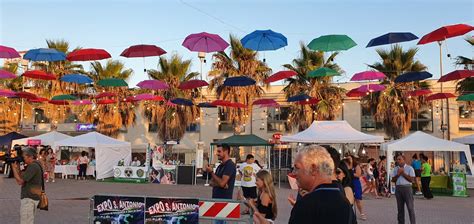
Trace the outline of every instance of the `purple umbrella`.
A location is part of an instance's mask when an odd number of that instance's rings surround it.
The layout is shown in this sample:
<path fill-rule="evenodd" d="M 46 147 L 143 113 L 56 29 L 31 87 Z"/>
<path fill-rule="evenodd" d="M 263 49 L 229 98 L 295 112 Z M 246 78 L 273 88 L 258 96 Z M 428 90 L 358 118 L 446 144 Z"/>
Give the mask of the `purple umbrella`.
<path fill-rule="evenodd" d="M 373 80 L 381 80 L 385 78 L 386 77 L 383 72 L 369 71 L 363 71 L 365 72 L 360 72 L 355 74 L 351 79 L 351 81 L 356 81 Z"/>
<path fill-rule="evenodd" d="M 0 79 L 10 79 L 18 77 L 14 74 L 5 70 L 0 70 Z"/>
<path fill-rule="evenodd" d="M 93 103 L 89 100 L 75 100 L 77 101 L 73 101 L 72 104 L 75 105 L 89 105 Z"/>
<path fill-rule="evenodd" d="M 1 45 L 0 46 L 0 58 L 17 58 L 21 57 L 19 53 L 13 48 Z"/>
<path fill-rule="evenodd" d="M 0 96 L 3 97 L 13 97 L 15 96 L 15 92 L 11 90 L 5 89 L 0 89 Z"/>
<path fill-rule="evenodd" d="M 201 33 L 191 34 L 186 37 L 182 44 L 185 47 L 191 51 L 196 52 L 205 52 L 207 53 L 219 51 L 224 51 L 229 45 L 226 41 L 216 34 L 212 34 L 204 32 Z"/>
<path fill-rule="evenodd" d="M 145 80 L 138 83 L 137 86 L 143 89 L 158 90 L 164 90 L 169 88 L 169 85 L 166 83 L 162 81 L 158 80 Z"/>
<path fill-rule="evenodd" d="M 377 92 L 385 90 L 385 86 L 380 84 L 370 84 L 366 85 L 363 85 L 356 89 L 360 92 L 368 93 Z"/>

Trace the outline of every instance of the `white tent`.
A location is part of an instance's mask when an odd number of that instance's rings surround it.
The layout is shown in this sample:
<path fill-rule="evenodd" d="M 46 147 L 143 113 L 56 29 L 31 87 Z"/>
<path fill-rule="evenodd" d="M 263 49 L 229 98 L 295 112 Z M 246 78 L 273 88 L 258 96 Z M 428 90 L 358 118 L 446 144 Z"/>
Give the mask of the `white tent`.
<path fill-rule="evenodd" d="M 131 160 L 131 143 L 129 142 L 121 141 L 101 134 L 96 132 L 92 132 L 85 134 L 60 141 L 55 144 L 59 146 L 91 147 L 95 148 L 96 168 L 96 179 L 103 179 L 109 177 L 113 177 L 113 167 L 118 164 L 121 159 L 124 159 L 125 164 L 129 164 Z"/>
<path fill-rule="evenodd" d="M 474 134 L 472 135 L 468 135 L 463 137 L 457 138 L 452 139 L 452 141 L 464 144 L 470 144 L 468 145 L 474 144 Z"/>
<path fill-rule="evenodd" d="M 17 144 L 22 144 L 26 145 L 28 142 L 28 140 L 39 140 L 41 141 L 40 145 L 48 145 L 52 147 L 54 149 L 56 149 L 56 142 L 66 139 L 71 138 L 71 136 L 55 131 L 51 131 L 51 132 L 43 134 L 36 136 L 26 138 L 18 139 L 12 141 L 12 145 Z"/>
<path fill-rule="evenodd" d="M 471 158 L 470 150 L 468 145 L 466 145 L 438 138 L 420 131 L 418 131 L 405 137 L 394 141 L 382 144 L 381 148 L 387 152 L 387 167 L 390 167 L 391 162 L 393 162 L 393 151 L 447 151 L 464 152 L 467 158 Z M 468 165 L 472 172 L 473 168 L 472 160 L 468 159 Z"/>
<path fill-rule="evenodd" d="M 384 142 L 383 136 L 379 136 L 369 135 L 361 132 L 355 129 L 346 121 L 342 120 L 343 121 L 315 121 L 305 130 L 294 135 L 288 136 L 282 136 L 281 139 L 282 142 L 289 142 L 312 143 L 328 144 L 345 143 L 380 143 Z"/>

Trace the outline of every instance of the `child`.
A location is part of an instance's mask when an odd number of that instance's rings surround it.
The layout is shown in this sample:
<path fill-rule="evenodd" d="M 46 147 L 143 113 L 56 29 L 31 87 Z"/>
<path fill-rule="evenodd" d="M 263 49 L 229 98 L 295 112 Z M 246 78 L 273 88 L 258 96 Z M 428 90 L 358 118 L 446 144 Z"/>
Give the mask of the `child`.
<path fill-rule="evenodd" d="M 244 199 L 255 199 L 257 198 L 257 194 L 256 179 L 255 180 L 256 173 L 261 169 L 258 165 L 254 163 L 254 157 L 252 154 L 248 154 L 246 158 L 246 162 L 241 165 L 239 170 L 242 174 L 241 183 Z"/>

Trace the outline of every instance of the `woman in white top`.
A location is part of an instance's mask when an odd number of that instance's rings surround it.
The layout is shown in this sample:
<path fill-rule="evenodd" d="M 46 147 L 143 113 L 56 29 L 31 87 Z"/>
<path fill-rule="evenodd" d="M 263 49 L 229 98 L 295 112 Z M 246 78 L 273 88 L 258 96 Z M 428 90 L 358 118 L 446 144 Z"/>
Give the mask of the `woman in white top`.
<path fill-rule="evenodd" d="M 374 170 L 376 166 L 375 163 L 375 159 L 371 158 L 368 161 L 366 172 L 367 174 L 366 179 L 367 177 L 367 185 L 366 191 L 369 192 L 369 193 L 373 191 L 375 196 L 377 199 L 380 198 L 378 194 L 377 189 L 376 181 L 374 175 Z"/>
<path fill-rule="evenodd" d="M 87 158 L 87 153 L 84 151 L 82 151 L 81 155 L 78 159 L 79 172 L 78 179 L 82 179 L 85 180 L 86 178 L 86 172 L 89 161 L 88 156 Z"/>

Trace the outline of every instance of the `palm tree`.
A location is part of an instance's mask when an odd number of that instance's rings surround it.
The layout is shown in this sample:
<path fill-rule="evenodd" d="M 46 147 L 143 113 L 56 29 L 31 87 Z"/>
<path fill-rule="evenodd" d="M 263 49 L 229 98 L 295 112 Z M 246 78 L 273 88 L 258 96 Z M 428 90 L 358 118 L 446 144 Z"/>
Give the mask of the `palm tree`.
<path fill-rule="evenodd" d="M 458 82 L 456 88 L 456 90 L 460 95 L 464 94 L 473 93 L 474 91 L 474 78 L 470 77 Z M 474 60 L 471 58 L 466 57 L 462 56 L 457 56 L 455 64 L 463 69 L 470 70 L 474 70 Z M 465 39 L 473 48 L 474 44 L 474 37 L 468 37 Z"/>
<path fill-rule="evenodd" d="M 212 69 L 209 73 L 209 75 L 214 78 L 210 81 L 209 89 L 215 91 L 218 99 L 242 103 L 250 106 L 247 108 L 223 108 L 227 113 L 234 128 L 234 133 L 239 133 L 242 131 L 241 127 L 245 123 L 249 116 L 249 111 L 251 111 L 251 105 L 254 99 L 260 97 L 264 92 L 262 85 L 263 81 L 268 77 L 272 70 L 263 62 L 257 58 L 257 52 L 243 47 L 239 39 L 231 35 L 230 38 L 231 51 L 229 56 L 226 52 L 217 52 L 212 56 L 215 60 L 212 65 Z M 234 76 L 246 76 L 255 80 L 257 84 L 255 85 L 243 87 L 227 87 L 223 86 L 225 79 Z"/>
<path fill-rule="evenodd" d="M 413 114 L 417 114 L 420 108 L 428 104 L 423 96 L 417 97 L 410 97 L 407 92 L 419 87 L 427 88 L 428 84 L 425 82 L 403 83 L 395 83 L 394 80 L 400 75 L 406 72 L 413 71 L 422 71 L 426 70 L 426 66 L 419 61 L 415 59 L 418 48 L 411 48 L 405 51 L 398 45 L 393 45 L 390 50 L 380 49 L 376 49 L 381 61 L 368 66 L 380 72 L 383 72 L 387 78 L 381 84 L 385 84 L 386 88 L 383 92 L 373 93 L 363 98 L 362 105 L 371 108 L 375 108 L 375 121 L 383 123 L 384 129 L 387 136 L 397 139 L 407 134 L 409 131 Z"/>
<path fill-rule="evenodd" d="M 16 98 L 10 98 L 2 97 L 0 101 L 0 133 L 5 134 L 13 131 L 17 131 L 20 120 L 21 100 Z M 21 76 L 12 80 L 7 80 L 2 82 L 2 85 L 7 88 L 16 91 L 21 91 L 21 85 L 22 81 Z M 7 63 L 2 69 L 10 72 L 14 74 L 18 73 L 19 63 Z M 27 110 L 31 108 L 26 105 L 25 110 L 25 116 L 31 115 L 31 110 Z"/>
<path fill-rule="evenodd" d="M 332 53 L 326 60 L 324 56 L 324 52 L 310 50 L 304 43 L 301 43 L 301 52 L 299 57 L 293 60 L 293 64 L 285 64 L 284 67 L 297 73 L 296 77 L 287 79 L 288 83 L 283 90 L 287 97 L 305 93 L 312 97 L 316 98 L 320 100 L 316 105 L 292 105 L 291 110 L 290 119 L 292 120 L 291 124 L 300 130 L 304 130 L 306 128 L 315 120 L 334 120 L 342 104 L 343 95 L 345 91 L 344 89 L 333 85 L 331 82 L 331 77 L 326 77 L 310 78 L 306 75 L 311 71 L 323 67 L 331 68 L 341 73 L 343 72 L 339 66 L 333 62 L 338 53 Z"/>
<path fill-rule="evenodd" d="M 194 106 L 180 106 L 165 102 L 158 105 L 152 102 L 146 102 L 143 106 L 145 108 L 144 114 L 148 119 L 151 124 L 158 125 L 158 136 L 162 141 L 173 140 L 178 140 L 183 137 L 188 126 L 196 122 L 200 115 L 200 110 Z M 200 74 L 196 72 L 189 72 L 191 65 L 191 60 L 182 60 L 180 56 L 174 53 L 169 59 L 165 57 L 160 57 L 157 70 L 152 69 L 147 71 L 149 76 L 153 79 L 166 82 L 170 88 L 160 92 L 167 102 L 168 101 L 174 98 L 180 98 L 191 99 L 200 97 L 200 93 L 197 89 L 184 91 L 178 88 L 179 84 L 182 82 L 190 80 L 198 76 Z"/>

